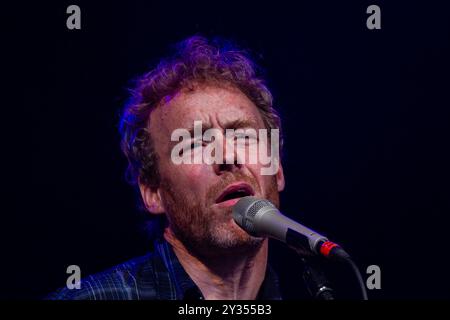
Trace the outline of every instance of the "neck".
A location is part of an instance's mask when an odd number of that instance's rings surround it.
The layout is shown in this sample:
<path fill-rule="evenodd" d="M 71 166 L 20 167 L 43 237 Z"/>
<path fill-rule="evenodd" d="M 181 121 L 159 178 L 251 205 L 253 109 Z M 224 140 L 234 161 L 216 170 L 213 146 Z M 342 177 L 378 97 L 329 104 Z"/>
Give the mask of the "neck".
<path fill-rule="evenodd" d="M 172 246 L 176 255 L 186 272 L 198 287 L 206 300 L 254 300 L 257 296 L 259 290 L 264 279 L 266 271 L 268 250 L 268 241 L 266 238 L 259 246 L 245 254 L 232 254 L 221 256 L 216 256 L 209 258 L 200 257 L 189 251 L 181 241 L 172 233 L 170 229 L 165 230 L 164 237 Z"/>

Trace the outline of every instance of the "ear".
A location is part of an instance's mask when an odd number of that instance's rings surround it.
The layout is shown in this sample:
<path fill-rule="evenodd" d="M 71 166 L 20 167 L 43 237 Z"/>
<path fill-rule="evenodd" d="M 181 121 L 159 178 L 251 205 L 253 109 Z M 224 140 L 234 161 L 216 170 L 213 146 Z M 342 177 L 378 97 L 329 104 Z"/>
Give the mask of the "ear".
<path fill-rule="evenodd" d="M 156 215 L 165 213 L 165 211 L 161 198 L 160 191 L 159 187 L 151 187 L 147 185 L 142 183 L 139 180 L 139 187 L 141 195 L 142 198 L 146 208 L 151 214 L 155 214 Z"/>
<path fill-rule="evenodd" d="M 282 164 L 281 165 L 281 161 L 280 160 L 278 170 L 276 174 L 276 179 L 277 183 L 278 191 L 279 192 L 283 191 L 285 186 L 285 181 Z"/>

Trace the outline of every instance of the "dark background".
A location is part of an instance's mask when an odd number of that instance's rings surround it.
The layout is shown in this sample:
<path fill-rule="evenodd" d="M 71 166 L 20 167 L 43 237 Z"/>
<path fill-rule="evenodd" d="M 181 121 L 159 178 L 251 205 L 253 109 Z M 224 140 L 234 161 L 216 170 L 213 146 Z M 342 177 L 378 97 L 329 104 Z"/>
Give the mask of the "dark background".
<path fill-rule="evenodd" d="M 382 289 L 368 292 L 372 299 L 449 298 L 448 216 L 450 212 L 449 187 L 450 28 L 449 10 L 442 2 L 380 1 L 300 1 L 296 4 L 276 2 L 193 2 L 173 3 L 158 1 L 89 2 L 76 0 L 50 4 L 41 1 L 2 6 L 2 122 L 3 198 L 1 209 L 1 274 L 0 297 L 4 299 L 37 299 L 65 284 L 67 265 L 80 265 L 83 275 L 94 273 L 146 252 L 150 246 L 140 229 L 141 219 L 135 207 L 134 192 L 124 181 L 125 158 L 120 153 L 117 125 L 120 111 L 127 98 L 130 80 L 150 69 L 168 50 L 171 44 L 197 33 L 228 38 L 251 50 L 266 72 L 268 82 L 283 117 L 286 140 L 284 162 L 287 184 L 282 196 L 282 208 L 284 212 L 343 245 L 353 256 L 363 272 L 371 264 L 380 265 Z M 282 246 L 275 251 L 275 266 L 279 268 L 290 292 L 298 290 L 293 279 L 298 276 L 296 257 L 288 254 Z M 74 3 L 81 7 L 82 30 L 66 29 L 66 7 Z M 366 9 L 371 3 L 381 6 L 382 30 L 368 30 Z"/>

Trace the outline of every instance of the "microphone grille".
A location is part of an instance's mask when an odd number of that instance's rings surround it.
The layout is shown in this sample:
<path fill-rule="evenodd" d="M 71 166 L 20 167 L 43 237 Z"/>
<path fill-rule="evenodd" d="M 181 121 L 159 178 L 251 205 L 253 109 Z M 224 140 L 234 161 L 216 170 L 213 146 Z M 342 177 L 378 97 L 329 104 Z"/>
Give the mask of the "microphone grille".
<path fill-rule="evenodd" d="M 274 206 L 269 201 L 262 199 L 258 199 L 260 200 L 255 201 L 247 211 L 247 219 L 253 219 L 256 214 L 260 209 L 269 205 L 270 206 Z"/>
<path fill-rule="evenodd" d="M 254 223 L 254 219 L 255 215 L 259 212 L 259 210 L 267 206 L 274 207 L 274 206 L 270 201 L 263 199 L 259 199 L 254 197 L 248 196 L 249 197 L 244 197 L 237 202 L 233 209 L 233 215 L 235 222 L 247 232 L 254 236 L 259 236 L 256 232 L 256 228 Z"/>

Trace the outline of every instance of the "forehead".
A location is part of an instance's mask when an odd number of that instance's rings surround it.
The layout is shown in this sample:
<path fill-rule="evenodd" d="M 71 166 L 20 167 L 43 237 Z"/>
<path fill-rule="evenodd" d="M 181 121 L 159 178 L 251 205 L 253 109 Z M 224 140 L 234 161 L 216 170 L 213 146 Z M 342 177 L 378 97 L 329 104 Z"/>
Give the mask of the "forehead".
<path fill-rule="evenodd" d="M 150 130 L 153 135 L 170 135 L 172 131 L 178 128 L 187 128 L 192 127 L 194 121 L 201 121 L 206 126 L 224 128 L 228 123 L 232 123 L 238 120 L 249 120 L 255 123 L 256 127 L 263 128 L 264 124 L 260 112 L 252 101 L 238 89 L 230 87 L 222 87 L 205 86 L 198 87 L 191 91 L 184 90 L 169 99 L 164 100 L 152 113 L 150 119 Z"/>

